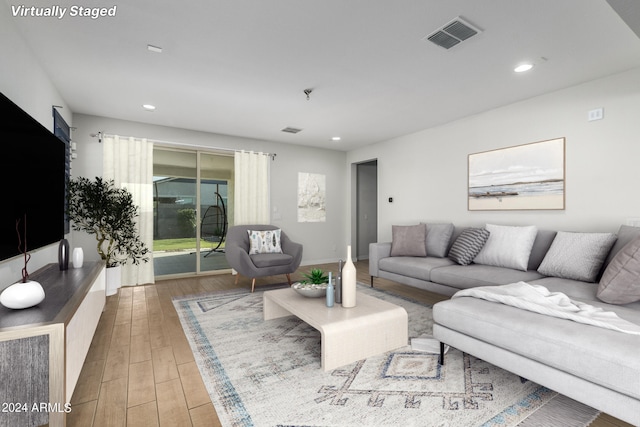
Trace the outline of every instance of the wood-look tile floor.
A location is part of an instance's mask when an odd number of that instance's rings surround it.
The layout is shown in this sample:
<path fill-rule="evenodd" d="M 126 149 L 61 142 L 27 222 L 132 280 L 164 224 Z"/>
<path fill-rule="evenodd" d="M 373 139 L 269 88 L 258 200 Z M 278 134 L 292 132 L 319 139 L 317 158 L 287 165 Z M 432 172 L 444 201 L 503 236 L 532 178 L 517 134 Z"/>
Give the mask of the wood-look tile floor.
<path fill-rule="evenodd" d="M 230 274 L 224 274 L 158 281 L 155 285 L 121 288 L 117 295 L 108 297 L 106 307 L 101 318 L 71 401 L 72 411 L 67 417 L 67 426 L 74 427 L 150 427 L 157 426 L 178 427 L 199 426 L 213 427 L 221 425 L 202 380 L 171 300 L 173 296 L 190 295 L 240 287 L 250 289 L 250 279 L 241 278 L 237 287 L 234 283 L 236 278 Z M 375 286 L 431 304 L 447 298 L 443 296 L 381 279 L 375 279 Z M 630 427 L 630 425 L 607 415 L 601 415 L 591 427 Z M 358 281 L 369 284 L 368 262 L 359 260 L 356 264 Z M 317 267 L 336 271 L 335 263 L 302 267 L 291 279 L 300 280 L 301 274 Z M 257 285 L 284 282 L 285 276 L 258 279 Z"/>

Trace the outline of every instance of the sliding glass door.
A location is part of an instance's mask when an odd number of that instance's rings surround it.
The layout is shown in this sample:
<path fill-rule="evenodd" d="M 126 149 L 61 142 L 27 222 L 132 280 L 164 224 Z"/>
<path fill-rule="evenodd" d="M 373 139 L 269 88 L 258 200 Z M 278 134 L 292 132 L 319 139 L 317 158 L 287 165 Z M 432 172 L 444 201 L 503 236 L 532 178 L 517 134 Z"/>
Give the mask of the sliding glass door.
<path fill-rule="evenodd" d="M 154 153 L 154 260 L 156 277 L 163 276 L 190 275 L 230 269 L 224 255 L 226 231 L 229 225 L 229 213 L 230 191 L 233 187 L 233 157 L 197 151 L 178 150 L 156 147 Z"/>
<path fill-rule="evenodd" d="M 230 156 L 223 156 L 200 152 L 200 177 L 199 185 L 200 205 L 200 262 L 200 271 L 212 271 L 230 268 L 226 261 L 224 252 L 226 232 L 231 222 L 229 188 L 233 180 L 234 159 Z"/>

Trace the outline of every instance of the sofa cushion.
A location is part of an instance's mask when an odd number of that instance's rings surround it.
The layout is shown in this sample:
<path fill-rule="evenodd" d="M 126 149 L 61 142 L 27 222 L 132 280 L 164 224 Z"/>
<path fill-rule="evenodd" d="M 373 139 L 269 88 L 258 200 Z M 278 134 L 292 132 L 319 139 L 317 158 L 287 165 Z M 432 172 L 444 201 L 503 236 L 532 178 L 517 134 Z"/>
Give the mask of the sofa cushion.
<path fill-rule="evenodd" d="M 250 244 L 249 254 L 276 253 L 282 253 L 281 242 L 281 229 L 277 229 L 273 230 L 247 230 Z"/>
<path fill-rule="evenodd" d="M 616 240 L 616 236 L 611 233 L 583 233 L 559 231 L 538 269 L 543 275 L 579 280 L 589 282 L 595 282 L 606 257 Z"/>
<path fill-rule="evenodd" d="M 451 223 L 426 223 L 427 232 L 426 237 L 426 251 L 428 256 L 437 257 L 446 257 L 447 255 L 452 235 L 454 231 L 454 225 Z"/>
<path fill-rule="evenodd" d="M 408 256 L 423 257 L 427 255 L 425 242 L 426 240 L 426 224 L 417 224 L 419 225 L 405 226 L 392 225 L 392 235 L 391 256 Z"/>
<path fill-rule="evenodd" d="M 390 257 L 384 258 L 379 261 L 379 270 L 428 281 L 430 281 L 431 273 L 434 268 L 455 264 L 449 258 L 428 257 Z"/>
<path fill-rule="evenodd" d="M 543 277 L 543 278 L 527 282 L 530 284 L 544 286 L 552 292 L 560 292 L 568 296 L 575 301 L 585 302 L 591 304 L 596 301 L 600 302 L 596 296 L 597 288 L 597 283 L 593 283 L 569 279 L 553 277 Z"/>
<path fill-rule="evenodd" d="M 478 264 L 466 265 L 468 266 L 454 265 L 442 267 L 435 269 L 431 272 L 431 281 L 440 284 L 449 286 L 460 289 L 481 286 L 487 286 L 507 284 L 522 281 L 529 281 L 538 279 L 544 276 L 534 270 L 532 271 L 524 271 L 501 267 L 490 266 Z"/>
<path fill-rule="evenodd" d="M 436 323 L 453 330 L 515 353 L 635 398 L 640 399 L 640 359 L 637 352 L 640 347 L 640 336 L 628 334 L 544 315 L 501 304 L 468 297 L 463 297 L 434 304 L 433 315 Z M 615 308 L 618 315 L 626 320 L 640 325 L 640 312 L 621 306 L 609 306 Z"/>
<path fill-rule="evenodd" d="M 640 301 L 640 235 L 627 244 L 623 249 L 619 251 L 608 265 L 600 281 L 597 293 L 598 298 L 606 302 L 614 304 L 628 304 L 636 301 Z"/>
<path fill-rule="evenodd" d="M 553 277 L 543 277 L 543 278 L 527 282 L 531 284 L 541 285 L 553 292 L 561 292 L 568 296 L 573 300 L 587 303 L 593 305 L 597 305 L 606 310 L 617 311 L 622 306 L 607 303 L 600 300 L 597 296 L 598 283 L 593 283 Z M 622 307 L 636 310 L 640 313 L 640 300 L 623 306 Z"/>
<path fill-rule="evenodd" d="M 488 239 L 490 233 L 488 230 L 479 228 L 467 228 L 462 231 L 453 244 L 449 252 L 449 258 L 461 265 L 467 265 L 471 263 L 475 257 L 480 251 Z"/>
<path fill-rule="evenodd" d="M 486 224 L 486 228 L 490 234 L 484 246 L 474 260 L 474 263 L 494 266 L 511 268 L 526 271 L 528 267 L 529 258 L 537 233 L 537 227 L 533 226 L 506 226 L 490 224 Z"/>

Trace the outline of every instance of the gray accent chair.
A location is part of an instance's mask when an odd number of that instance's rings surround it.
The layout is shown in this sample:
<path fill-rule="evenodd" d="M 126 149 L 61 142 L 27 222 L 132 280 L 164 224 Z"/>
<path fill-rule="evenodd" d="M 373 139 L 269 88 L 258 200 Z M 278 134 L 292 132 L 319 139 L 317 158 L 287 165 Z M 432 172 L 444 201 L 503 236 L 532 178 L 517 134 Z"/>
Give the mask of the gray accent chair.
<path fill-rule="evenodd" d="M 285 274 L 290 286 L 291 282 L 290 274 L 296 271 L 302 260 L 303 246 L 289 239 L 285 232 L 281 231 L 281 246 L 284 253 L 255 254 L 249 255 L 250 244 L 248 230 L 274 230 L 280 228 L 272 225 L 240 225 L 230 227 L 227 233 L 225 251 L 227 261 L 231 267 L 239 273 L 236 277 L 236 285 L 240 274 L 252 279 L 251 292 L 254 292 L 256 278 L 261 277 Z"/>

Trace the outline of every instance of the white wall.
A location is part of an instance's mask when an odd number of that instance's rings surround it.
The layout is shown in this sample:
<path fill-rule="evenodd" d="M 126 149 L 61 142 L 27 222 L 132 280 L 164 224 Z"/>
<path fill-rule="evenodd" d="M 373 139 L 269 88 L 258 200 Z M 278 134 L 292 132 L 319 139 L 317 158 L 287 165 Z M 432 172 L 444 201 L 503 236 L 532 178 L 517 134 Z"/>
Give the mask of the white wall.
<path fill-rule="evenodd" d="M 73 176 L 93 177 L 102 175 L 102 145 L 89 134 L 100 132 L 125 136 L 132 136 L 195 146 L 262 151 L 276 154 L 275 160 L 271 164 L 271 185 L 270 192 L 272 224 L 281 227 L 294 241 L 304 244 L 303 264 L 331 262 L 345 256 L 346 248 L 345 226 L 346 208 L 344 201 L 346 190 L 342 187 L 346 179 L 344 166 L 346 159 L 346 153 L 338 151 L 307 147 L 202 132 L 78 114 L 74 118 L 74 127 L 73 139 L 77 144 L 78 157 L 73 164 Z M 322 223 L 297 223 L 297 181 L 299 172 L 317 173 L 326 175 L 327 192 L 327 221 Z M 85 247 L 85 256 L 96 257 L 92 238 L 83 233 L 73 232 L 73 244 Z"/>
<path fill-rule="evenodd" d="M 48 129 L 53 131 L 52 105 L 63 106 L 59 111 L 70 126 L 71 122 L 71 113 L 57 91 L 55 87 L 18 32 L 9 14 L 10 7 L 1 7 L 0 12 L 0 55 L 2 62 L 0 69 L 0 91 Z M 0 290 L 21 279 L 21 270 L 24 265 L 23 257 L 17 257 L 0 263 Z M 32 273 L 41 267 L 52 262 L 57 262 L 57 243 L 38 250 L 30 251 L 32 257 L 28 265 L 28 272 Z M 34 193 L 41 189 L 32 189 Z"/>
<path fill-rule="evenodd" d="M 346 169 L 350 170 L 351 164 L 371 159 L 378 159 L 378 241 L 391 241 L 391 226 L 395 224 L 409 224 L 421 221 L 449 221 L 459 225 L 482 225 L 488 222 L 513 225 L 536 224 L 539 228 L 560 229 L 570 231 L 615 231 L 630 218 L 640 218 L 640 202 L 638 187 L 640 183 L 640 68 L 493 110 L 444 125 L 349 152 Z M 556 138 L 566 137 L 566 209 L 559 211 L 467 211 L 467 156 L 472 153 Z M 587 122 L 587 111 L 604 107 L 604 120 Z M 390 195 L 395 199 L 393 203 L 386 202 Z"/>
<path fill-rule="evenodd" d="M 99 131 L 200 145 L 273 152 L 278 155 L 272 166 L 272 207 L 277 208 L 282 217 L 273 221 L 305 246 L 304 263 L 331 261 L 345 256 L 345 246 L 352 240 L 355 214 L 351 206 L 355 191 L 352 164 L 378 159 L 378 241 L 391 240 L 391 224 L 410 224 L 421 220 L 450 221 L 462 225 L 479 225 L 489 222 L 509 224 L 535 224 L 542 227 L 570 230 L 615 230 L 629 218 L 640 218 L 640 204 L 636 187 L 640 180 L 638 161 L 640 157 L 640 68 L 494 110 L 410 135 L 383 142 L 348 153 L 289 145 L 81 115 L 73 117 L 55 87 L 17 31 L 9 15 L 9 8 L 0 8 L 0 54 L 4 60 L 0 72 L 0 90 L 47 127 L 52 128 L 51 105 L 65 106 L 61 112 L 69 124 L 77 127 L 72 136 L 77 143 L 79 159 L 74 162 L 74 174 L 92 177 L 102 173 L 102 147 L 89 134 Z M 566 211 L 467 212 L 467 156 L 471 153 L 549 139 L 566 136 L 567 154 Z M 297 172 L 323 173 L 327 176 L 327 223 L 296 223 Z M 0 262 L 0 289 L 20 278 L 21 259 Z M 29 265 L 31 271 L 56 260 L 56 246 L 35 252 Z M 587 123 L 587 111 L 600 107 L 605 109 L 605 120 Z M 95 254 L 94 250 L 85 250 L 88 259 Z M 386 203 L 389 196 L 394 196 L 394 204 Z M 72 244 L 82 244 L 74 235 Z"/>

